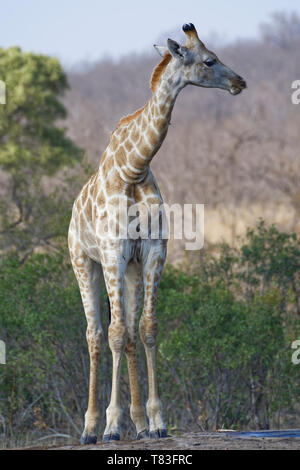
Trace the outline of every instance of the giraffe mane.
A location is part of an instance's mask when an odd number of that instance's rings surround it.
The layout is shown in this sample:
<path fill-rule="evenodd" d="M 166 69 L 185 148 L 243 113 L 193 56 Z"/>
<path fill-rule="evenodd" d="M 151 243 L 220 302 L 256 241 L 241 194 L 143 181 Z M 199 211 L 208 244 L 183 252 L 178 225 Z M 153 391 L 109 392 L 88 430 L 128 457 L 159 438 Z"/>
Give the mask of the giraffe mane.
<path fill-rule="evenodd" d="M 162 60 L 161 61 L 154 69 L 151 77 L 150 84 L 151 91 L 154 92 L 162 74 L 170 61 L 172 57 L 170 53 L 166 53 Z M 117 128 L 118 128 L 127 124 L 131 121 L 135 119 L 138 115 L 142 113 L 145 108 L 146 105 L 144 106 L 133 113 L 129 115 L 122 118 L 119 122 Z"/>
<path fill-rule="evenodd" d="M 144 109 L 146 105 L 136 111 L 134 113 L 124 117 L 120 120 L 118 125 L 117 128 L 121 127 L 121 126 L 125 125 L 137 117 Z"/>
<path fill-rule="evenodd" d="M 152 92 L 154 92 L 162 74 L 170 61 L 172 57 L 170 53 L 166 53 L 161 62 L 157 65 L 153 71 L 151 78 L 150 85 Z"/>

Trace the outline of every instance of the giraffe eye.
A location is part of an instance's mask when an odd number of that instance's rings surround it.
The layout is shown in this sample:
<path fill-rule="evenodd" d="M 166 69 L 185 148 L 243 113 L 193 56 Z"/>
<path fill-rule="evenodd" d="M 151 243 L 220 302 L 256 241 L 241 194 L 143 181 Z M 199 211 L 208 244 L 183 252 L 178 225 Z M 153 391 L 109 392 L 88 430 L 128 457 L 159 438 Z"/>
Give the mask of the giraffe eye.
<path fill-rule="evenodd" d="M 213 66 L 216 62 L 216 60 L 212 58 L 209 58 L 205 60 L 204 63 L 205 65 L 209 67 Z"/>

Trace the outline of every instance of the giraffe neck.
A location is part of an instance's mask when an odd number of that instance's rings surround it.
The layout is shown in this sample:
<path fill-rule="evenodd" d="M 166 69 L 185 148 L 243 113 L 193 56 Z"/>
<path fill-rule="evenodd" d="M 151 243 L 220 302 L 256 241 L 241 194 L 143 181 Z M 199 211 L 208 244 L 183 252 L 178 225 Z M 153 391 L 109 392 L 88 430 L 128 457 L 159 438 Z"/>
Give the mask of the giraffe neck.
<path fill-rule="evenodd" d="M 111 145 L 114 156 L 114 164 L 119 173 L 120 177 L 126 182 L 135 184 L 143 180 L 147 173 L 150 162 L 159 149 L 167 133 L 172 111 L 179 92 L 184 86 L 181 80 L 166 67 L 167 69 L 157 86 L 151 98 L 142 110 L 135 113 L 133 119 L 129 118 L 127 122 L 116 129 L 111 139 Z"/>

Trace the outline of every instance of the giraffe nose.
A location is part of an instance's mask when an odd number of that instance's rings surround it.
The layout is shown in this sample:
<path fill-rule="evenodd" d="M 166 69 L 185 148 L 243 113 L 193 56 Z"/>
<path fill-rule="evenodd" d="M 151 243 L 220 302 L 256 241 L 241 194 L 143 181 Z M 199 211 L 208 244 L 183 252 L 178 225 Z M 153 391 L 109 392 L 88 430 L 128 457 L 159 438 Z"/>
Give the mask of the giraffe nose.
<path fill-rule="evenodd" d="M 230 81 L 230 85 L 229 90 L 232 95 L 236 95 L 242 92 L 247 86 L 246 81 L 240 76 L 236 74 Z"/>
<path fill-rule="evenodd" d="M 247 88 L 247 84 L 245 80 L 241 77 L 239 77 L 240 83 L 240 84 L 243 88 Z"/>
<path fill-rule="evenodd" d="M 237 75 L 238 80 L 240 80 L 242 82 L 246 83 L 243 77 L 239 75 Z"/>
<path fill-rule="evenodd" d="M 247 85 L 245 80 L 241 76 L 237 74 L 232 81 L 232 83 L 242 89 L 247 88 Z"/>

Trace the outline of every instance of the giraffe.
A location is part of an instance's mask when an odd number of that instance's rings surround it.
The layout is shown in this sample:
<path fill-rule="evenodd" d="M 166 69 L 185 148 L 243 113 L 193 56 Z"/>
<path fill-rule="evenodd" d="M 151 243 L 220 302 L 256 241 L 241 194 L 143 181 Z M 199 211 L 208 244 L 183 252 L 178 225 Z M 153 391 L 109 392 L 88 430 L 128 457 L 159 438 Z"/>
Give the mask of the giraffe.
<path fill-rule="evenodd" d="M 156 350 L 158 323 L 155 307 L 160 280 L 167 253 L 167 240 L 160 236 L 156 240 L 149 237 L 130 237 L 125 226 L 126 237 L 110 237 L 107 227 L 118 218 L 119 229 L 122 225 L 118 212 L 121 202 L 128 210 L 135 204 L 144 206 L 149 214 L 152 204 L 162 205 L 162 198 L 156 181 L 149 166 L 152 159 L 159 149 L 167 133 L 173 107 L 179 92 L 188 84 L 204 87 L 220 88 L 228 91 L 233 95 L 240 93 L 246 86 L 246 82 L 217 58 L 216 54 L 207 49 L 199 38 L 193 23 L 183 24 L 183 30 L 186 35 L 186 44 L 183 46 L 169 38 L 166 46 L 153 45 L 162 58 L 152 73 L 151 82 L 152 95 L 146 105 L 132 114 L 123 118 L 111 136 L 109 145 L 102 155 L 97 171 L 83 187 L 74 203 L 68 236 L 69 251 L 73 269 L 78 282 L 87 323 L 86 335 L 90 359 L 90 373 L 88 406 L 85 416 L 85 425 L 81 440 L 82 444 L 95 443 L 98 418 L 97 392 L 98 388 L 98 363 L 103 336 L 100 313 L 99 288 L 102 270 L 111 309 L 111 319 L 108 329 L 108 340 L 113 362 L 111 397 L 106 413 L 106 425 L 103 437 L 104 442 L 120 440 L 120 421 L 122 410 L 119 387 L 122 355 L 126 354 L 131 398 L 130 415 L 135 426 L 137 440 L 145 437 L 162 438 L 168 436 L 158 392 L 156 369 Z M 141 401 L 137 371 L 136 347 L 138 331 L 145 350 L 148 373 L 148 397 L 145 414 Z M 143 308 L 138 327 L 138 318 L 142 300 Z"/>

